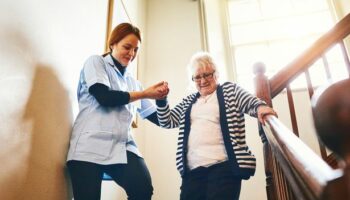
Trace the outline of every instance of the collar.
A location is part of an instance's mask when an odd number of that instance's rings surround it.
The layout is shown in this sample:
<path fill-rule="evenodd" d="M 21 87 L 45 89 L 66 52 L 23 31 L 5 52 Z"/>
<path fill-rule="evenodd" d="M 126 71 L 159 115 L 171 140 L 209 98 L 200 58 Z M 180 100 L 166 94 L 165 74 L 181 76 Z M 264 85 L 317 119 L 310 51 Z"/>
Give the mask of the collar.
<path fill-rule="evenodd" d="M 220 85 L 222 84 L 218 83 L 216 88 L 214 92 L 212 93 L 217 93 L 218 88 L 222 86 Z M 201 96 L 199 92 L 196 92 L 195 95 L 196 100 Z"/>
<path fill-rule="evenodd" d="M 125 77 L 126 76 L 130 73 L 129 72 L 128 67 L 123 67 L 109 52 L 109 54 L 105 56 L 105 58 L 108 64 L 112 67 L 119 73 L 120 73 L 120 75 Z"/>

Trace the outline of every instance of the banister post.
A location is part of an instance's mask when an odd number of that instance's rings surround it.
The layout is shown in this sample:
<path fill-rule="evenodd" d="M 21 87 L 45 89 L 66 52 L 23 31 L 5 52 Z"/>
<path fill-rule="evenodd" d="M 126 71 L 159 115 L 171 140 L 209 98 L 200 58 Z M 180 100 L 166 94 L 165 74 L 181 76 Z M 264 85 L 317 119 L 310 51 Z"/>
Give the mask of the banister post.
<path fill-rule="evenodd" d="M 271 149 L 268 143 L 266 136 L 260 123 L 259 124 L 259 132 L 263 145 L 263 149 L 265 166 L 266 184 L 266 188 L 267 198 L 270 200 L 276 200 L 277 198 L 275 185 L 273 179 L 273 174 L 274 166 L 272 154 Z M 256 96 L 261 99 L 265 101 L 269 106 L 272 106 L 272 104 L 270 92 L 270 88 L 268 79 L 265 75 L 266 68 L 264 64 L 265 63 L 258 63 L 254 64 L 253 69 L 255 76 L 254 80 L 255 82 L 255 88 Z"/>
<path fill-rule="evenodd" d="M 259 122 L 259 133 L 263 144 L 264 158 L 265 165 L 266 185 L 267 198 L 270 200 L 288 200 L 294 198 L 292 193 L 280 166 L 273 154 L 267 138 L 264 132 L 262 125 Z M 264 63 L 259 62 L 253 65 L 253 69 L 255 76 L 255 80 L 256 96 L 261 99 L 265 101 L 268 105 L 272 107 L 272 100 L 271 95 L 270 84 L 269 80 L 265 74 L 266 68 Z"/>
<path fill-rule="evenodd" d="M 266 75 L 265 76 L 266 69 L 265 64 L 261 62 L 257 62 L 259 63 L 255 63 L 253 67 L 253 71 L 255 75 L 255 86 L 256 96 L 261 99 L 265 101 L 268 105 L 272 107 L 272 103 L 271 96 L 269 81 Z"/>

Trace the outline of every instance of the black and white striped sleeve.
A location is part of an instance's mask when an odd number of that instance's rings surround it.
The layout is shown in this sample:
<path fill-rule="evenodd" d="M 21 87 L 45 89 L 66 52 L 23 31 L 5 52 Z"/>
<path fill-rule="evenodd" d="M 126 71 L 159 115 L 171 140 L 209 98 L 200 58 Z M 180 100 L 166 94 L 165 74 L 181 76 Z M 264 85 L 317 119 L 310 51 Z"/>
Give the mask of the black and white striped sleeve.
<path fill-rule="evenodd" d="M 179 127 L 180 119 L 183 107 L 183 101 L 172 109 L 171 110 L 167 101 L 166 103 L 162 105 L 159 103 L 157 103 L 157 114 L 159 123 L 161 127 L 170 129 L 171 128 L 175 128 Z"/>
<path fill-rule="evenodd" d="M 257 108 L 261 105 L 266 105 L 266 103 L 250 93 L 241 87 L 237 85 L 235 85 L 234 91 L 236 101 L 238 102 L 237 105 L 238 106 L 240 111 L 254 117 L 257 117 Z"/>

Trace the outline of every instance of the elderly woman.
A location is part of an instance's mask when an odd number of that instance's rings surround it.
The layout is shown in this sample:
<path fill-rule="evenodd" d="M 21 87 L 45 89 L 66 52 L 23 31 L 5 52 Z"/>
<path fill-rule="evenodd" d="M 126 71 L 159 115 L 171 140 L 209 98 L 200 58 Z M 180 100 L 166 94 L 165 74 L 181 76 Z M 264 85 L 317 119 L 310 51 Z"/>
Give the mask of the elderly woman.
<path fill-rule="evenodd" d="M 176 159 L 177 166 L 182 178 L 182 182 L 180 200 L 226 200 L 239 199 L 242 179 L 248 179 L 255 174 L 256 159 L 247 146 L 245 136 L 245 124 L 244 113 L 254 117 L 258 117 L 259 121 L 263 123 L 263 116 L 270 114 L 276 115 L 273 109 L 269 107 L 262 101 L 252 95 L 236 84 L 231 82 L 226 82 L 222 84 L 218 84 L 218 72 L 217 67 L 209 53 L 201 52 L 193 56 L 188 66 L 189 72 L 198 92 L 191 94 L 185 98 L 171 110 L 166 100 L 157 100 L 157 114 L 160 125 L 165 128 L 174 128 L 179 127 L 178 145 Z"/>

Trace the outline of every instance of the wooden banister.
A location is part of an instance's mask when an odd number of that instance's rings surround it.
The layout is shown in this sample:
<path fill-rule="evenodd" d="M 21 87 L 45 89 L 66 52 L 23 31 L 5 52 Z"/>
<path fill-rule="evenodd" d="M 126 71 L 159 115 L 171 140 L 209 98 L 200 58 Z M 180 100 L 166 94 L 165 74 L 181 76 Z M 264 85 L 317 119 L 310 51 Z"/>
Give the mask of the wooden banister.
<path fill-rule="evenodd" d="M 326 186 L 328 181 L 336 179 L 342 175 L 341 171 L 333 169 L 317 155 L 285 126 L 274 116 L 267 116 L 266 121 L 269 127 L 264 127 L 265 134 L 270 145 L 278 159 L 284 162 L 281 166 L 284 171 L 290 173 L 285 173 L 297 199 L 319 199 L 325 186 Z"/>
<path fill-rule="evenodd" d="M 342 94 L 340 91 L 331 93 L 332 101 L 337 102 L 339 107 L 343 106 L 344 112 L 332 112 L 324 113 L 323 107 L 327 107 L 327 105 L 318 107 L 318 111 L 323 111 L 314 115 L 315 125 L 319 119 L 338 120 L 342 123 L 332 127 L 323 120 L 321 124 L 322 128 L 316 128 L 321 135 L 318 135 L 330 150 L 342 156 L 345 164 L 339 170 L 339 163 L 335 156 L 328 156 L 322 144 L 320 143 L 323 160 L 317 155 L 297 137 L 298 133 L 293 133 L 276 118 L 273 116 L 267 116 L 265 120 L 268 125 L 263 127 L 259 123 L 259 130 L 264 146 L 265 169 L 267 185 L 267 195 L 269 200 L 310 199 L 319 199 L 323 200 L 338 199 L 350 199 L 350 118 L 350 78 L 347 83 L 342 86 Z M 348 14 L 332 29 L 320 38 L 308 49 L 270 79 L 265 76 L 266 66 L 262 63 L 257 63 L 254 67 L 256 91 L 256 95 L 272 106 L 272 99 L 278 94 L 286 88 L 291 115 L 293 130 L 299 131 L 296 122 L 296 114 L 294 109 L 292 93 L 289 87 L 290 83 L 301 74 L 305 73 L 308 84 L 308 89 L 310 97 L 314 95 L 314 88 L 311 81 L 311 75 L 308 70 L 318 59 L 322 59 L 326 70 L 327 79 L 332 77 L 328 69 L 331 69 L 325 56 L 328 50 L 337 44 L 340 45 L 345 63 L 350 77 L 350 63 L 346 45 L 343 40 L 350 34 L 350 14 Z M 336 136 L 332 135 L 336 130 L 339 134 Z M 343 100 L 344 95 L 348 99 Z M 312 112 L 315 113 L 315 107 Z M 341 131 L 337 130 L 342 127 Z"/>

